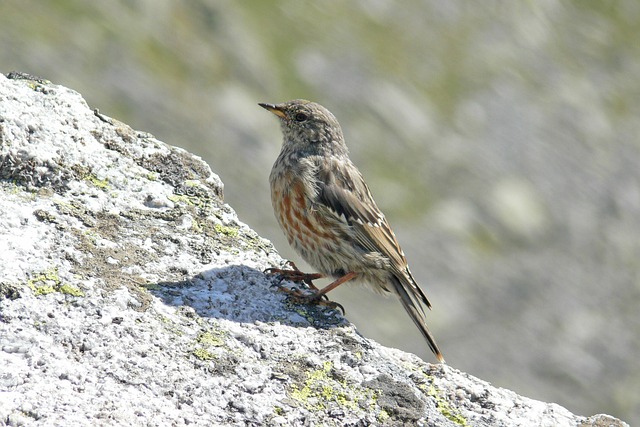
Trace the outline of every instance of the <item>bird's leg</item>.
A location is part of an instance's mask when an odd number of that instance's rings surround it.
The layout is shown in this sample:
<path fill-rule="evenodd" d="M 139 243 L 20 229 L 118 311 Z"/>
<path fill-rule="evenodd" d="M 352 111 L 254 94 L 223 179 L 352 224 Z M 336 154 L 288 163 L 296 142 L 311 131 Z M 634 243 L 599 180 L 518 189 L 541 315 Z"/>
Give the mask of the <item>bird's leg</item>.
<path fill-rule="evenodd" d="M 289 270 L 285 269 L 269 268 L 264 271 L 265 274 L 278 274 L 282 280 L 290 280 L 294 282 L 302 282 L 309 286 L 311 292 L 306 292 L 296 289 L 289 289 L 279 285 L 278 290 L 286 293 L 292 297 L 296 303 L 321 305 L 336 309 L 340 309 L 343 314 L 345 313 L 343 306 L 338 303 L 329 300 L 326 294 L 340 285 L 356 277 L 358 273 L 349 272 L 320 290 L 311 281 L 325 276 L 319 273 L 302 273 L 292 261 L 287 262 L 293 268 Z"/>
<path fill-rule="evenodd" d="M 353 272 L 349 272 L 320 290 L 316 289 L 310 293 L 305 294 L 300 292 L 293 296 L 298 303 L 323 305 L 335 309 L 339 309 L 344 315 L 345 313 L 344 307 L 339 303 L 329 300 L 326 294 L 340 285 L 356 277 L 357 273 Z"/>
<path fill-rule="evenodd" d="M 349 272 L 344 275 L 320 290 L 315 291 L 314 299 L 319 299 L 326 295 L 327 293 L 336 288 L 340 285 L 350 280 L 354 279 L 358 274 L 354 272 Z"/>
<path fill-rule="evenodd" d="M 319 273 L 305 273 L 298 269 L 294 262 L 288 260 L 287 263 L 291 268 L 287 269 L 269 268 L 263 271 L 266 274 L 276 274 L 280 276 L 281 280 L 289 280 L 293 282 L 301 282 L 307 285 L 312 289 L 317 291 L 318 289 L 313 283 L 312 281 L 321 278 L 325 276 Z"/>

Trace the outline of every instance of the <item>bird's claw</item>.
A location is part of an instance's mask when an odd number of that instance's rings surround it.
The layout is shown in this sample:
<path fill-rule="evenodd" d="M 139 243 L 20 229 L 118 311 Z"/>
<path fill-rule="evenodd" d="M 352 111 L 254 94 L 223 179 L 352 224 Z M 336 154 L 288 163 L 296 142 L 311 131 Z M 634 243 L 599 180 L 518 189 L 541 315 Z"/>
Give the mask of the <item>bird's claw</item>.
<path fill-rule="evenodd" d="M 319 293 L 319 289 L 312 282 L 324 276 L 318 273 L 305 273 L 299 270 L 297 266 L 291 261 L 287 261 L 286 266 L 291 269 L 269 268 L 264 270 L 264 274 L 277 276 L 277 282 L 270 287 L 276 287 L 278 291 L 288 294 L 292 301 L 297 304 L 308 304 L 319 305 L 334 309 L 339 309 L 344 316 L 345 313 L 344 307 L 340 304 L 329 300 L 328 295 Z M 288 288 L 281 284 L 285 280 L 306 285 L 308 289 L 303 291 L 297 288 Z"/>
<path fill-rule="evenodd" d="M 338 303 L 330 300 L 326 294 L 321 294 L 314 290 L 307 290 L 303 291 L 296 288 L 288 288 L 283 286 L 279 286 L 277 291 L 286 293 L 291 301 L 295 304 L 308 305 L 317 305 L 340 311 L 344 316 L 345 312 L 344 307 Z"/>

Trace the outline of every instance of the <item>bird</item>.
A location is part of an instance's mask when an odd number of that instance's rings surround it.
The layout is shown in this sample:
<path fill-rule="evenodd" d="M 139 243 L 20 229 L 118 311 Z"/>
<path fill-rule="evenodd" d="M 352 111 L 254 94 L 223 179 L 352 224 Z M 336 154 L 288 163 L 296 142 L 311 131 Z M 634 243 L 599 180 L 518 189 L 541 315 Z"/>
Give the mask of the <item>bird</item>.
<path fill-rule="evenodd" d="M 341 127 L 334 115 L 320 104 L 302 99 L 296 99 L 279 104 L 257 103 L 278 117 L 283 135 L 282 147 L 269 176 L 271 199 L 276 219 L 291 246 L 318 274 L 304 275 L 294 266 L 293 270 L 270 269 L 300 279 L 334 278 L 333 282 L 322 289 L 313 288 L 314 292 L 307 302 L 319 302 L 331 290 L 346 282 L 358 282 L 367 284 L 381 294 L 395 294 L 425 339 L 432 352 L 440 363 L 446 362 L 426 322 L 425 307 L 431 309 L 431 304 L 411 273 L 405 256 L 385 216 L 378 207 L 362 175 L 350 158 Z"/>

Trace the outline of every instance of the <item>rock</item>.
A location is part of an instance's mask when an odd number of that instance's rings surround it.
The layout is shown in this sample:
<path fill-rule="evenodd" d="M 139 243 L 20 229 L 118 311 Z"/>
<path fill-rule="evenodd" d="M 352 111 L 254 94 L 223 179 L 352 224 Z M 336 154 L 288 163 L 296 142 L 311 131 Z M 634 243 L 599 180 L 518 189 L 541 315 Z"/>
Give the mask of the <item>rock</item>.
<path fill-rule="evenodd" d="M 90 109 L 78 93 L 35 77 L 12 72 L 10 78 L 0 75 L 0 314 L 0 422 L 7 425 L 241 425 L 622 426 L 626 423 L 605 415 L 580 417 L 557 405 L 532 400 L 493 386 L 451 367 L 426 363 L 413 355 L 386 348 L 362 336 L 337 312 L 317 307 L 292 305 L 262 270 L 284 264 L 272 245 L 239 221 L 231 207 L 223 203 L 223 183 L 200 158 Z"/>

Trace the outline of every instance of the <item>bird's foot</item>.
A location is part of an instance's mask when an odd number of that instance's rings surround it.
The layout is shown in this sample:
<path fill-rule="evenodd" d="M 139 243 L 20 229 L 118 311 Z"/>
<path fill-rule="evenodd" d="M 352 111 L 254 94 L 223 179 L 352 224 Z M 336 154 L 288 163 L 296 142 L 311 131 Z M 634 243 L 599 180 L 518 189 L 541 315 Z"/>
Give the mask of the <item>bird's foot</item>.
<path fill-rule="evenodd" d="M 299 270 L 296 265 L 291 260 L 286 263 L 292 268 L 288 269 L 271 268 L 264 270 L 264 274 L 271 275 L 276 275 L 278 279 L 276 286 L 279 292 L 286 293 L 295 304 L 306 304 L 319 305 L 333 309 L 339 309 L 344 315 L 345 311 L 341 304 L 329 300 L 325 292 L 321 292 L 313 283 L 313 280 L 325 277 L 319 273 L 305 273 Z M 289 288 L 280 284 L 284 279 L 295 283 L 302 283 L 309 288 L 303 290 L 296 288 Z"/>
<path fill-rule="evenodd" d="M 322 294 L 317 290 L 310 289 L 302 290 L 294 288 L 289 288 L 281 286 L 277 289 L 280 292 L 286 293 L 293 304 L 312 305 L 317 305 L 333 309 L 339 309 L 344 316 L 345 312 L 344 307 L 339 303 L 329 300 L 326 294 Z"/>

